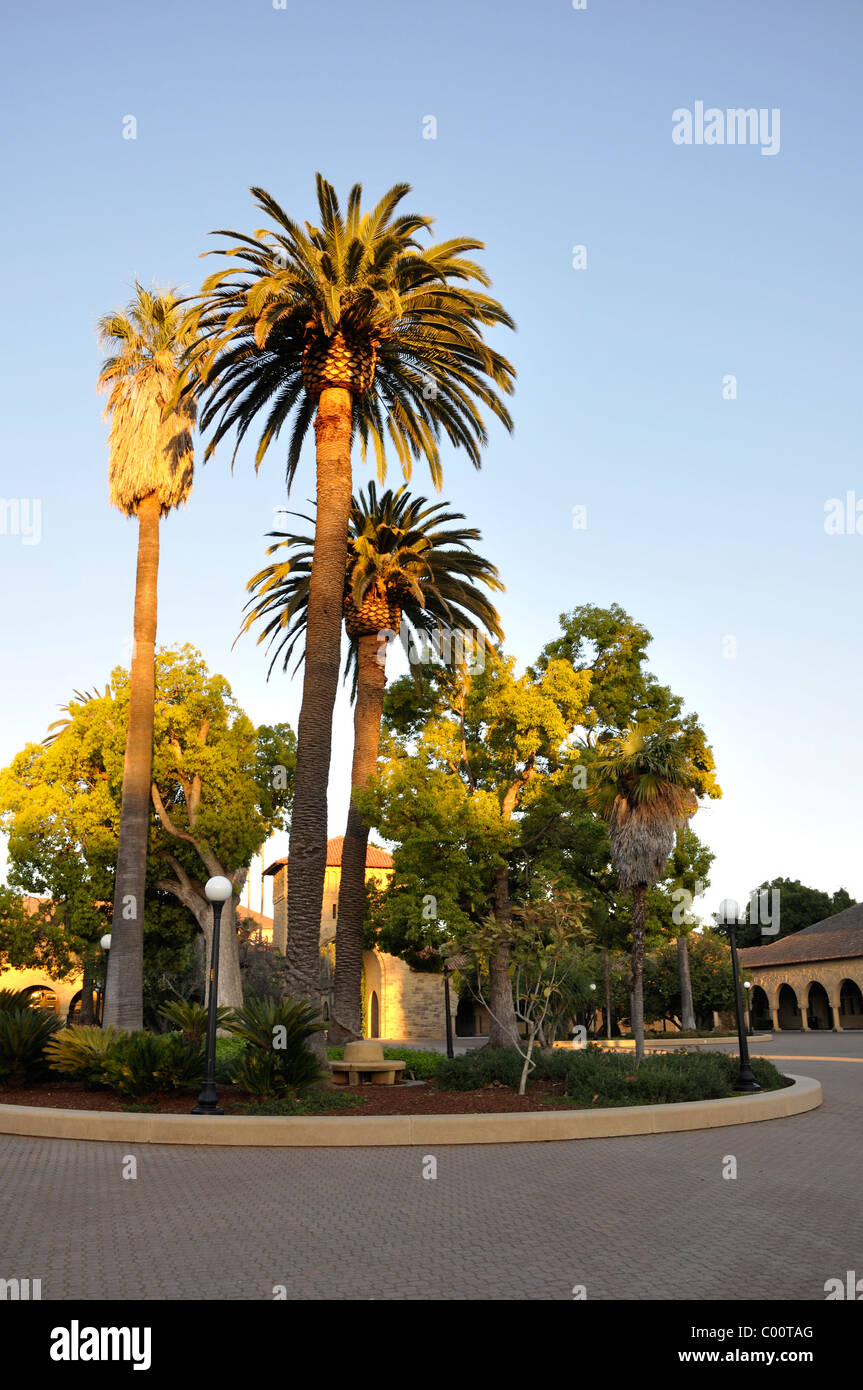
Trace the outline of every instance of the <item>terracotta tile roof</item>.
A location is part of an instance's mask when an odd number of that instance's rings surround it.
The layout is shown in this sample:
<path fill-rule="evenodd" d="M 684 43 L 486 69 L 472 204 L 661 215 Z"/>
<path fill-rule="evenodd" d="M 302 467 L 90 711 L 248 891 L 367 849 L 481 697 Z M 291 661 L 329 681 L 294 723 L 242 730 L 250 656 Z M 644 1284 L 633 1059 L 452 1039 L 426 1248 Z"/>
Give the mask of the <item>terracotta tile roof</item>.
<path fill-rule="evenodd" d="M 366 868 L 393 868 L 393 857 L 386 851 L 379 847 L 369 844 L 367 848 L 366 861 Z M 326 863 L 328 867 L 341 866 L 344 836 L 339 836 L 328 839 Z M 272 875 L 281 867 L 288 865 L 288 855 L 274 862 L 263 871 L 265 875 Z"/>
<path fill-rule="evenodd" d="M 273 929 L 273 918 L 269 917 L 238 903 L 235 910 L 236 916 L 244 921 L 250 921 L 259 927 L 266 929 Z"/>
<path fill-rule="evenodd" d="M 757 947 L 743 948 L 739 954 L 741 963 L 749 968 L 812 961 L 846 958 L 863 957 L 863 904 L 857 904 L 843 911 L 772 943 Z"/>

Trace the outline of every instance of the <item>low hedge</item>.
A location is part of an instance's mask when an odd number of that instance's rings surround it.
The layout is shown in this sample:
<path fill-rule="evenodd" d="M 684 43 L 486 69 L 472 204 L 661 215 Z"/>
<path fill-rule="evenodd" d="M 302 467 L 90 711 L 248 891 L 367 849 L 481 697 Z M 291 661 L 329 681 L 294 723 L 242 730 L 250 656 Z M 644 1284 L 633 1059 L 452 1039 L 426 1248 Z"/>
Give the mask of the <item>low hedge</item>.
<path fill-rule="evenodd" d="M 739 1071 L 739 1059 L 736 1055 L 700 1050 L 647 1056 L 639 1061 L 630 1055 L 604 1052 L 597 1047 L 590 1046 L 569 1059 L 566 1087 L 566 1095 L 579 1106 L 597 1108 L 629 1105 L 674 1103 L 700 1100 L 730 1098 L 738 1094 L 734 1087 Z M 772 1063 L 762 1058 L 753 1058 L 750 1063 L 756 1080 L 763 1090 L 777 1089 L 787 1083 Z"/>

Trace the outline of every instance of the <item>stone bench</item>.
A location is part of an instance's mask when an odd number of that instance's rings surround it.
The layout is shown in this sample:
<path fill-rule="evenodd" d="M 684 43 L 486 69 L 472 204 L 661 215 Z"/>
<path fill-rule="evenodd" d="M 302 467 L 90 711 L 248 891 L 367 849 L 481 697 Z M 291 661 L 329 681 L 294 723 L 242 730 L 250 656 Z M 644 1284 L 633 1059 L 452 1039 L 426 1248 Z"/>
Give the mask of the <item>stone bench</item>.
<path fill-rule="evenodd" d="M 334 1083 L 340 1085 L 357 1085 L 362 1084 L 391 1085 L 395 1084 L 396 1074 L 404 1069 L 406 1064 L 401 1060 L 384 1060 L 382 1044 L 364 1041 L 351 1043 L 345 1046 L 343 1060 L 329 1062 Z"/>

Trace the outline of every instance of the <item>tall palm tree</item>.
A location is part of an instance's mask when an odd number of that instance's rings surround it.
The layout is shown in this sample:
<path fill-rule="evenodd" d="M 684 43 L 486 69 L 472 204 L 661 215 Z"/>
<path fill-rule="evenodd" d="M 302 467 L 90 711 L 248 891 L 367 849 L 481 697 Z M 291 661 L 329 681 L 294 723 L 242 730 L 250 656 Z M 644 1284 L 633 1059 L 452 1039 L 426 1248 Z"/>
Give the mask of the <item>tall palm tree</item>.
<path fill-rule="evenodd" d="M 430 505 L 425 497 L 412 497 L 404 487 L 378 495 L 374 482 L 352 500 L 342 606 L 349 647 L 346 674 L 353 672 L 355 701 L 352 793 L 343 845 L 337 917 L 333 1020 L 329 1037 L 338 1043 L 362 1036 L 361 991 L 365 869 L 369 827 L 355 806 L 353 792 L 366 786 L 376 772 L 386 678 L 384 634 L 404 634 L 418 650 L 422 633 L 432 638 L 443 629 L 468 634 L 477 622 L 495 639 L 503 636 L 497 611 L 479 587 L 503 590 L 496 567 L 470 547 L 481 535 L 476 529 L 449 525 L 464 520 L 463 514 L 447 511 L 448 503 Z M 251 579 L 247 588 L 253 593 L 243 631 L 256 622 L 266 623 L 257 639 L 276 646 L 268 675 L 281 654 L 286 671 L 293 652 L 307 632 L 313 538 L 277 532 L 267 554 L 281 556 Z"/>
<path fill-rule="evenodd" d="M 344 213 L 332 186 L 318 174 L 316 183 L 320 225 L 300 227 L 262 187 L 250 190 L 272 226 L 249 235 L 222 230 L 235 243 L 214 253 L 237 258 L 242 268 L 221 270 L 203 282 L 196 318 L 202 345 L 189 359 L 189 370 L 200 373 L 204 386 L 203 427 L 214 426 L 206 457 L 235 429 L 234 457 L 253 421 L 260 420 L 256 468 L 282 429 L 288 425 L 287 480 L 290 488 L 309 427 L 315 431 L 317 520 L 310 568 L 306 652 L 290 842 L 288 980 L 295 995 L 317 999 L 320 916 L 326 859 L 327 797 L 333 712 L 340 661 L 340 629 L 352 490 L 351 445 L 358 435 L 363 459 L 370 448 L 383 478 L 388 439 L 407 478 L 414 460 L 426 459 L 437 487 L 442 477 L 438 443 L 442 433 L 479 468 L 487 431 L 479 406 L 485 406 L 509 430 L 512 422 L 500 394 L 513 391 L 514 368 L 482 338 L 484 326 L 515 325 L 499 303 L 484 292 L 489 277 L 468 255 L 483 243 L 465 237 L 424 245 L 418 235 L 430 231 L 430 218 L 397 211 L 410 186 L 396 183 L 371 210 L 363 211 L 361 185 L 351 187 Z"/>
<path fill-rule="evenodd" d="M 690 767 L 684 739 L 674 721 L 657 724 L 637 718 L 620 737 L 601 745 L 592 769 L 593 780 L 588 792 L 592 803 L 608 822 L 612 860 L 621 888 L 632 890 L 632 945 L 630 979 L 633 1031 L 638 1059 L 644 1056 L 643 974 L 645 934 L 645 901 L 647 889 L 660 880 L 675 843 L 676 833 L 699 807 L 694 788 L 699 780 Z"/>
<path fill-rule="evenodd" d="M 193 481 L 192 429 L 195 419 L 194 382 L 180 403 L 169 405 L 178 380 L 180 360 L 194 337 L 173 288 L 147 290 L 136 282 L 135 296 L 125 310 L 103 316 L 97 329 L 106 356 L 98 382 L 99 390 L 109 394 L 105 416 L 110 417 L 109 482 L 111 504 L 138 521 L 138 549 L 128 725 L 125 755 L 105 1023 L 138 1030 L 142 1025 L 143 941 L 145 887 L 150 819 L 150 792 L 154 714 L 159 526 L 162 517 L 187 500 Z"/>

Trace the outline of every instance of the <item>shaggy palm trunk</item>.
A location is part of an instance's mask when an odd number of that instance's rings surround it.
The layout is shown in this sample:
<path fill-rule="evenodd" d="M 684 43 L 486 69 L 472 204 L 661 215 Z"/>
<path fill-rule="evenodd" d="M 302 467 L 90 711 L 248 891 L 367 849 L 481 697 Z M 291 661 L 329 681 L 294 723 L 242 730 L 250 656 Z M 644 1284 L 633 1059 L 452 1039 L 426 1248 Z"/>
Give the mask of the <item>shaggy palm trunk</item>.
<path fill-rule="evenodd" d="M 157 619 L 160 501 L 153 493 L 138 505 L 139 538 L 134 616 L 134 639 L 130 677 L 130 694 L 112 924 L 104 1022 L 130 1031 L 143 1028 L 143 954 L 144 912 L 149 830 L 155 687 L 155 646 Z"/>
<path fill-rule="evenodd" d="M 636 1044 L 636 1056 L 639 1060 L 645 1056 L 644 1031 L 643 982 L 646 912 L 646 884 L 639 884 L 633 889 L 632 946 L 630 981 L 631 1011 L 631 1025 Z"/>
<path fill-rule="evenodd" d="M 82 983 L 81 1000 L 78 1016 L 78 1026 L 92 1025 L 98 1021 L 95 1015 L 94 1001 L 93 997 L 94 987 L 96 951 L 95 946 L 88 946 L 83 953 L 82 964 Z"/>
<path fill-rule="evenodd" d="M 362 984 L 363 928 L 365 901 L 365 873 L 369 828 L 356 809 L 352 797 L 344 838 L 336 924 L 333 1023 L 329 1030 L 329 1040 L 337 1045 L 362 1038 Z M 352 792 L 363 787 L 376 772 L 386 678 L 384 665 L 386 646 L 381 647 L 377 633 L 359 637 L 357 645 L 357 693 L 354 720 L 355 735 L 352 768 Z"/>
<path fill-rule="evenodd" d="M 297 762 L 289 851 L 286 977 L 291 994 L 320 1007 L 320 942 L 322 901 L 326 862 L 327 822 L 327 791 L 331 751 L 332 719 L 339 675 L 341 631 L 351 493 L 351 395 L 345 388 L 326 388 L 321 392 L 315 424 L 317 481 L 315 538 L 310 579 L 302 704 L 298 724 Z M 313 1051 L 323 1053 L 323 1034 L 317 1033 L 308 1042 Z"/>
<path fill-rule="evenodd" d="M 489 1008 L 490 1016 L 488 1048 L 515 1046 L 519 1039 L 518 1025 L 515 1012 L 509 968 L 510 962 L 510 943 L 508 939 L 500 941 L 489 962 L 490 987 L 489 992 Z M 494 889 L 495 919 L 500 926 L 507 927 L 511 922 L 511 906 L 509 890 L 509 872 L 506 866 L 496 872 Z"/>
<path fill-rule="evenodd" d="M 686 935 L 682 934 L 677 938 L 677 945 L 681 995 L 681 1024 L 683 1030 L 694 1030 L 696 1026 L 693 1003 L 690 968 L 688 950 L 688 944 Z"/>

